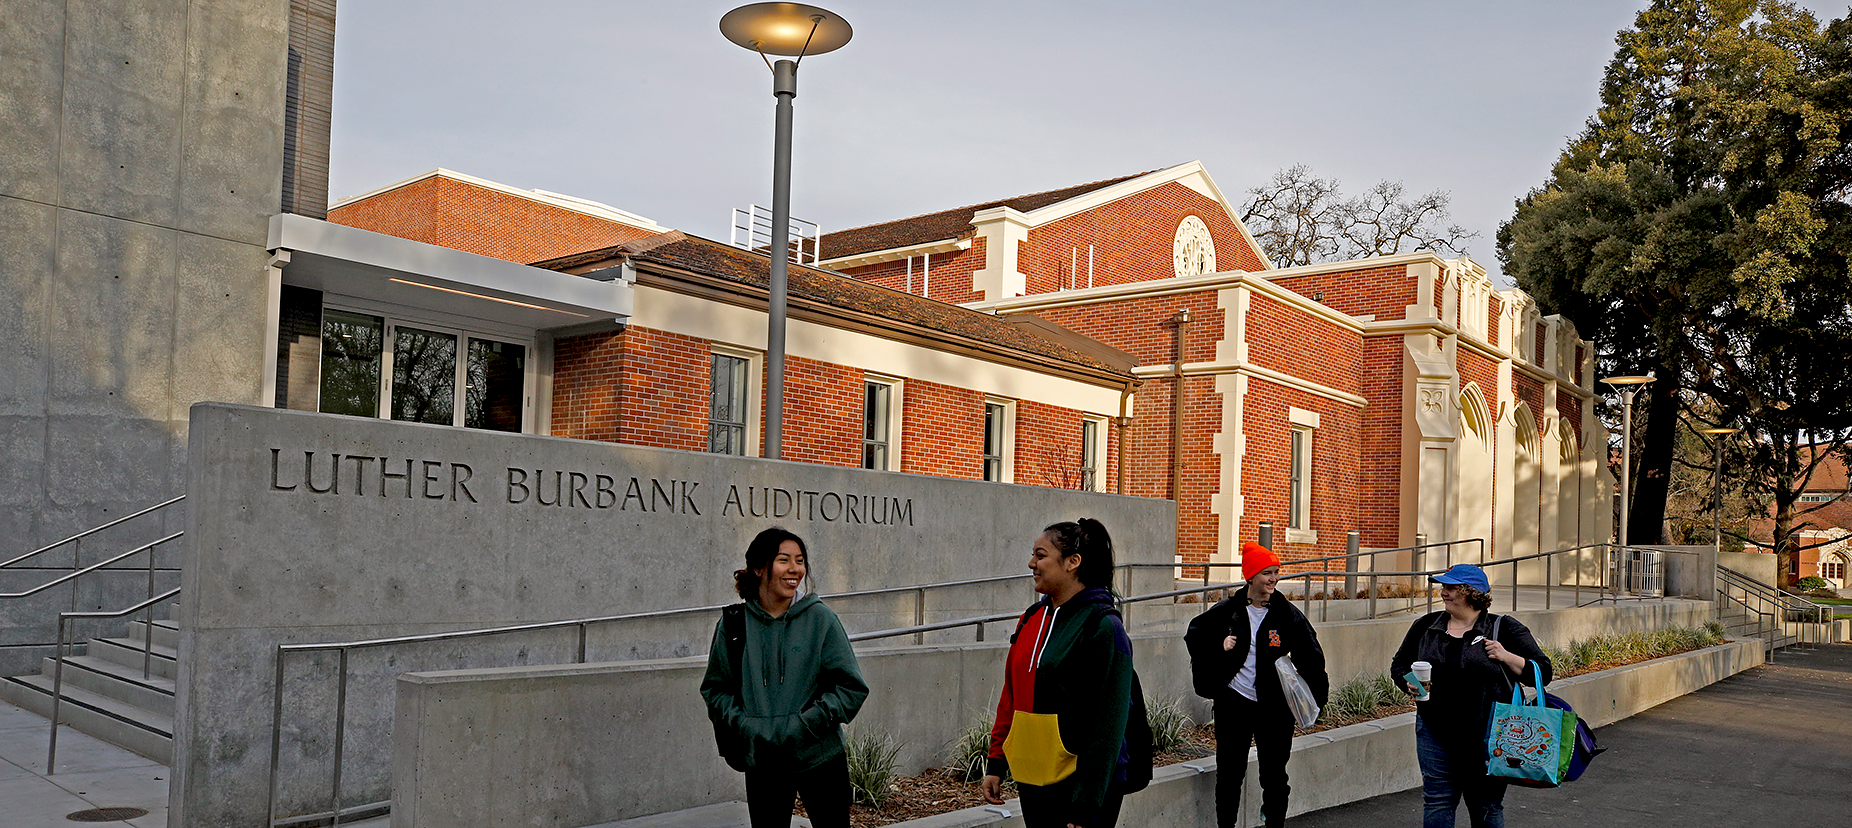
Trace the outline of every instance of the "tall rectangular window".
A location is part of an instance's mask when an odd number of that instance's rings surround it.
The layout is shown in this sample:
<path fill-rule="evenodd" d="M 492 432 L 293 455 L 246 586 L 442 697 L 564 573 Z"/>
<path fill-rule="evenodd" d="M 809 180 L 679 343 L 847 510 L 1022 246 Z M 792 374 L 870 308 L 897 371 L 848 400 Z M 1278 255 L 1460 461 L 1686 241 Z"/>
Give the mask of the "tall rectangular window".
<path fill-rule="evenodd" d="M 867 381 L 865 387 L 864 426 L 862 445 L 862 467 L 866 469 L 891 470 L 890 443 L 893 386 L 887 383 Z"/>
<path fill-rule="evenodd" d="M 985 402 L 984 437 L 982 460 L 983 479 L 987 481 L 1000 482 L 1004 480 L 1005 464 L 1005 440 L 1007 405 L 995 402 Z"/>
<path fill-rule="evenodd" d="M 465 386 L 465 427 L 518 433 L 522 430 L 525 374 L 525 347 L 518 344 L 471 338 L 469 342 Z"/>
<path fill-rule="evenodd" d="M 710 382 L 710 392 L 708 450 L 713 453 L 736 455 L 746 455 L 746 433 L 750 360 L 741 357 L 723 354 L 713 354 Z"/>
<path fill-rule="evenodd" d="M 1289 479 L 1289 499 L 1287 527 L 1291 529 L 1309 529 L 1310 520 L 1312 431 L 1307 428 L 1292 428 L 1291 433 L 1291 449 Z"/>
<path fill-rule="evenodd" d="M 407 327 L 396 327 L 394 333 L 392 405 L 391 419 L 403 421 L 449 425 L 454 421 L 457 363 L 457 339 L 455 335 Z"/>
<path fill-rule="evenodd" d="M 319 410 L 324 413 L 369 417 L 377 417 L 379 413 L 383 352 L 384 320 L 380 317 L 325 309 L 322 315 Z"/>
<path fill-rule="evenodd" d="M 1100 421 L 1085 418 L 1082 423 L 1081 442 L 1080 488 L 1087 491 L 1100 491 L 1098 479 Z"/>

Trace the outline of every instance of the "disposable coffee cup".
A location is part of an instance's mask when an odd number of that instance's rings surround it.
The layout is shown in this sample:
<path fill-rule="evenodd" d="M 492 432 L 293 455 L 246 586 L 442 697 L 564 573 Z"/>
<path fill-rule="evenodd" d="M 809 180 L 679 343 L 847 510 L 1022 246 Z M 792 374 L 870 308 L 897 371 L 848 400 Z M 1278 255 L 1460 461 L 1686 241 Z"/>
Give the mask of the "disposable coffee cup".
<path fill-rule="evenodd" d="M 1413 686 L 1417 693 L 1416 700 L 1425 701 L 1430 697 L 1427 685 L 1431 677 L 1431 664 L 1424 661 L 1417 661 L 1412 664 L 1408 677 L 1413 679 Z"/>

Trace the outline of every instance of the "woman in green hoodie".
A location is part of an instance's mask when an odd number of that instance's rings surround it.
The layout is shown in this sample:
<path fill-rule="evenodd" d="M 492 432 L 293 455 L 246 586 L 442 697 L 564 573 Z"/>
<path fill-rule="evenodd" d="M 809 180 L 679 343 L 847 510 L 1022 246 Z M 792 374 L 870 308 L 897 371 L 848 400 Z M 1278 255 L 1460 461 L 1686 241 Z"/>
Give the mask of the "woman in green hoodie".
<path fill-rule="evenodd" d="M 1118 819 L 1130 763 L 1126 734 L 1135 692 L 1131 644 L 1110 590 L 1113 568 L 1113 544 L 1105 527 L 1095 519 L 1051 524 L 1034 542 L 1029 561 L 1035 591 L 1045 597 L 1022 615 L 1006 658 L 1005 679 L 992 732 L 982 792 L 987 802 L 1002 804 L 1001 777 L 1012 773 L 1018 785 L 1025 824 L 1031 828 L 1112 828 Z"/>
<path fill-rule="evenodd" d="M 811 823 L 819 828 L 848 828 L 850 792 L 842 727 L 857 713 L 869 693 L 840 620 L 812 593 L 806 595 L 807 551 L 799 536 L 776 526 L 758 534 L 746 549 L 744 568 L 735 572 L 736 590 L 745 603 L 726 608 L 710 647 L 708 668 L 699 689 L 707 705 L 721 753 L 731 767 L 744 772 L 752 828 L 789 828 L 795 796 L 802 795 Z"/>

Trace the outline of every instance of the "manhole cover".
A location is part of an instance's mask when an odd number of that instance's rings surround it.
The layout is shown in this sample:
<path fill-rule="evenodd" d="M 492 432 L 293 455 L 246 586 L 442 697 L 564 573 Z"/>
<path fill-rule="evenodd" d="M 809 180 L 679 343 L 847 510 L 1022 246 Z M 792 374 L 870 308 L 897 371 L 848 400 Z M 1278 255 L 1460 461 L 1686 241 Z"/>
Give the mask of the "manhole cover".
<path fill-rule="evenodd" d="M 80 811 L 66 815 L 66 820 L 81 822 L 110 822 L 146 816 L 149 812 L 143 809 L 131 807 L 107 807 Z"/>

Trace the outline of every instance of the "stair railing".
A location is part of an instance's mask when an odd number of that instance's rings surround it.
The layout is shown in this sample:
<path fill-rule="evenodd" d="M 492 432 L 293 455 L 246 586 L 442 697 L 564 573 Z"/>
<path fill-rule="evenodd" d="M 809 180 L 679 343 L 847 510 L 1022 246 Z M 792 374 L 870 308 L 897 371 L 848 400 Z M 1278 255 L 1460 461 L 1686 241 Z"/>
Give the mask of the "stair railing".
<path fill-rule="evenodd" d="M 157 596 L 152 595 L 145 600 L 122 610 L 82 612 L 61 612 L 59 616 L 54 665 L 50 736 L 48 746 L 47 775 L 54 774 L 62 690 L 63 665 L 65 661 L 67 624 L 73 620 L 89 619 L 119 618 L 146 611 L 143 671 L 144 679 L 149 676 L 152 649 L 153 607 L 180 595 L 180 587 Z"/>
<path fill-rule="evenodd" d="M 181 495 L 78 533 L 40 548 L 0 563 L 0 568 L 10 567 L 32 558 L 52 551 L 67 544 L 73 544 L 73 551 L 71 568 L 76 569 L 80 565 L 81 545 L 84 538 L 125 523 L 136 518 L 156 512 L 179 503 L 185 499 L 185 495 Z"/>
<path fill-rule="evenodd" d="M 1746 607 L 1752 598 L 1768 610 L 1757 612 L 1771 617 L 1770 654 L 1775 650 L 1777 641 L 1785 635 L 1784 624 L 1798 624 L 1798 630 L 1794 643 L 1813 646 L 1830 640 L 1831 615 L 1822 606 L 1726 568 L 1718 567 L 1719 593 Z M 1742 592 L 1744 597 L 1740 601 L 1726 591 L 1733 588 Z"/>

